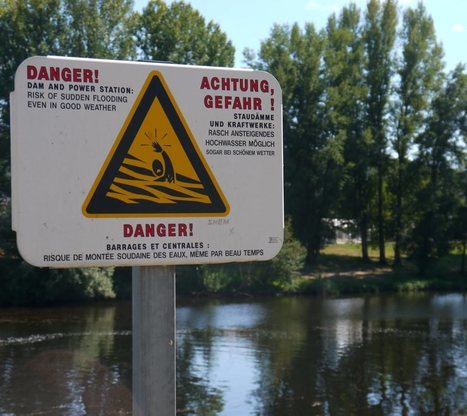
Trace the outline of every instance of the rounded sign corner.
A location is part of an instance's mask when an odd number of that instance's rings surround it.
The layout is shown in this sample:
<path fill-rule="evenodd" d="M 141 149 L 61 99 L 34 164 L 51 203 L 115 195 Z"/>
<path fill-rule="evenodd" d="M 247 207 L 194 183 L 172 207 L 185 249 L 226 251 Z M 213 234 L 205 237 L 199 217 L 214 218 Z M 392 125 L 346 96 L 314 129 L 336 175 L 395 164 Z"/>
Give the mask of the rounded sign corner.
<path fill-rule="evenodd" d="M 37 267 L 45 267 L 45 266 L 41 260 L 36 259 L 36 253 L 34 253 L 30 255 L 29 250 L 29 248 L 26 248 L 24 244 L 22 242 L 21 238 L 17 232 L 16 240 L 17 242 L 17 248 L 21 258 L 27 263 L 32 266 Z"/>

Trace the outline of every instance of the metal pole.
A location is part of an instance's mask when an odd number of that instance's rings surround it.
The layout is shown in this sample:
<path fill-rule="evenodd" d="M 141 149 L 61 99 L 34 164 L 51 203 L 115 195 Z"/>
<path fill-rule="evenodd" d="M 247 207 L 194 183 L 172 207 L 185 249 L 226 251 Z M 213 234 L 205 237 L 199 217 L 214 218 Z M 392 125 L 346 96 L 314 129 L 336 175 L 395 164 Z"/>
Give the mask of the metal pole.
<path fill-rule="evenodd" d="M 176 382 L 175 327 L 175 267 L 148 266 L 144 267 L 132 267 L 132 303 L 133 379 L 133 416 L 174 416 L 176 412 Z"/>

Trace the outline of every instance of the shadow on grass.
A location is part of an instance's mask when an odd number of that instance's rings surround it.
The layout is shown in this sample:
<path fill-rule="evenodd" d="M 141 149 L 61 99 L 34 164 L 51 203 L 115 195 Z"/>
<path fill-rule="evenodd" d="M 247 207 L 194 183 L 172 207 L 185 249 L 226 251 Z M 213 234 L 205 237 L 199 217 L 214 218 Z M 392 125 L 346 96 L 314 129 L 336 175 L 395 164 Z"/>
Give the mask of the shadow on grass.
<path fill-rule="evenodd" d="M 406 292 L 429 291 L 467 291 L 467 275 L 459 273 L 460 255 L 452 254 L 442 259 L 423 276 L 418 271 L 416 265 L 405 259 L 402 267 L 396 268 L 389 266 L 382 266 L 374 259 L 367 262 L 363 261 L 353 253 L 348 254 L 323 254 L 320 258 L 319 266 L 307 266 L 302 275 L 294 280 L 290 291 L 295 293 L 328 296 L 335 296 L 366 293 Z"/>

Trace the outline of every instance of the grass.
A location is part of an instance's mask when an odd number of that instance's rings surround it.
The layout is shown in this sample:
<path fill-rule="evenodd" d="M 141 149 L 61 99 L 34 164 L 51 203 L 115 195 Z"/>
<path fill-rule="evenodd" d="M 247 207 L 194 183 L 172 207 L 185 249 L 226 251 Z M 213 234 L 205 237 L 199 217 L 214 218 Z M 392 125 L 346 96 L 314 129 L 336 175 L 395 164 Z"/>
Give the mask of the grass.
<path fill-rule="evenodd" d="M 350 243 L 346 244 L 331 244 L 325 247 L 321 252 L 324 255 L 335 255 L 355 257 L 359 257 L 361 254 L 361 244 Z M 393 260 L 394 256 L 394 243 L 387 243 L 385 246 L 386 257 L 390 260 Z M 368 250 L 370 259 L 375 260 L 379 258 L 379 248 L 373 245 L 370 245 Z"/>
<path fill-rule="evenodd" d="M 403 265 L 399 268 L 391 267 L 394 257 L 394 245 L 390 243 L 385 246 L 388 265 L 383 266 L 379 264 L 379 253 L 377 247 L 371 247 L 369 251 L 370 262 L 361 261 L 361 246 L 357 244 L 330 245 L 322 250 L 318 266 L 307 267 L 302 275 L 294 280 L 288 289 L 289 292 L 307 294 L 318 294 L 332 296 L 360 293 L 411 292 L 433 290 L 443 291 L 448 290 L 467 291 L 467 276 L 459 273 L 461 254 L 455 251 L 438 261 L 430 270 L 429 274 L 421 277 L 416 266 L 407 259 L 403 257 Z"/>

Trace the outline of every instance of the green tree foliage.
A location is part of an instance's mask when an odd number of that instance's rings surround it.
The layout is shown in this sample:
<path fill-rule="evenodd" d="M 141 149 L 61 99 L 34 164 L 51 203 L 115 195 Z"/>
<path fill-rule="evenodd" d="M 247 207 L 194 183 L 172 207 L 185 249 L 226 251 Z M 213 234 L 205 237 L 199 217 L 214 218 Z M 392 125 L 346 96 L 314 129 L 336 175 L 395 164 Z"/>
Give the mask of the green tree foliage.
<path fill-rule="evenodd" d="M 459 268 L 460 273 L 465 275 L 467 272 L 466 262 L 467 252 L 467 169 L 463 169 L 458 172 L 458 182 L 461 193 L 460 202 L 453 220 L 454 238 L 457 243 L 457 247 L 460 251 L 461 257 Z M 463 165 L 467 166 L 467 152 L 464 147 Z M 467 109 L 464 109 L 464 117 L 466 117 Z M 466 139 L 464 133 L 464 144 Z M 464 127 L 467 123 L 464 120 Z"/>
<path fill-rule="evenodd" d="M 0 50 L 0 193 L 10 195 L 10 179 L 9 151 L 10 147 L 9 136 L 9 94 L 13 89 L 14 74 L 19 64 L 29 56 L 45 54 L 60 54 L 60 46 L 65 30 L 64 20 L 61 14 L 60 0 L 31 1 L 27 0 L 1 0 L 0 5 Z"/>
<path fill-rule="evenodd" d="M 61 303 L 65 302 L 115 298 L 112 276 L 113 268 L 61 269 L 41 269 L 35 268 L 17 259 L 10 259 L 0 262 L 0 305 L 39 305 L 53 303 Z"/>
<path fill-rule="evenodd" d="M 389 159 L 387 150 L 388 144 L 388 130 L 386 121 L 393 73 L 393 51 L 396 35 L 397 14 L 395 0 L 386 0 L 383 4 L 376 0 L 370 0 L 367 5 L 367 11 L 363 31 L 363 38 L 366 52 L 365 73 L 365 80 L 368 90 L 368 94 L 366 106 L 366 118 L 365 123 L 371 138 L 370 149 L 370 166 L 377 171 L 376 186 L 377 204 L 376 217 L 379 251 L 379 260 L 381 264 L 386 264 L 385 244 L 385 177 L 388 169 Z"/>
<path fill-rule="evenodd" d="M 415 176 L 409 171 L 409 154 L 416 136 L 423 127 L 423 123 L 430 106 L 431 97 L 439 90 L 442 71 L 442 48 L 437 42 L 432 18 L 428 16 L 425 7 L 420 3 L 416 9 L 407 9 L 403 17 L 402 30 L 400 36 L 403 43 L 402 48 L 402 55 L 399 61 L 397 72 L 399 77 L 396 102 L 394 104 L 395 131 L 392 146 L 396 154 L 396 168 L 393 191 L 395 198 L 394 218 L 395 224 L 395 262 L 397 266 L 401 263 L 401 249 L 408 225 L 408 210 L 410 190 L 413 185 L 411 181 Z"/>
<path fill-rule="evenodd" d="M 282 93 L 284 120 L 284 126 L 285 138 L 289 137 L 296 113 L 293 103 L 295 98 L 295 92 L 301 88 L 297 83 L 298 71 L 294 57 L 295 53 L 295 45 L 292 44 L 292 35 L 295 41 L 300 35 L 300 30 L 297 24 L 291 28 L 286 25 L 282 26 L 275 24 L 272 29 L 269 37 L 266 41 L 262 42 L 257 61 L 255 54 L 250 51 L 244 51 L 247 64 L 254 69 L 268 71 L 275 76 L 282 88 Z M 287 149 L 287 142 L 284 147 Z"/>
<path fill-rule="evenodd" d="M 63 15 L 66 25 L 66 35 L 63 39 L 63 54 L 70 56 L 115 59 L 126 59 L 133 58 L 136 52 L 132 33 L 137 15 L 133 10 L 133 0 L 63 0 Z"/>
<path fill-rule="evenodd" d="M 293 217 L 296 235 L 308 250 L 308 261 L 315 260 L 325 239 L 323 219 L 337 217 L 357 224 L 362 241 L 362 259 L 368 259 L 369 235 L 377 237 L 380 263 L 386 263 L 386 238 L 396 238 L 396 264 L 400 264 L 402 248 L 414 253 L 416 243 L 414 227 L 426 227 L 420 221 L 429 204 L 422 196 L 424 190 L 428 193 L 428 174 L 421 175 L 422 153 L 416 161 L 417 150 L 426 154 L 428 148 L 427 137 L 435 138 L 443 132 L 444 139 L 457 144 L 462 143 L 462 133 L 441 125 L 436 130 L 433 117 L 441 112 L 439 93 L 443 76 L 442 49 L 437 41 L 432 20 L 422 4 L 405 10 L 399 32 L 398 27 L 397 1 L 393 0 L 369 0 L 365 15 L 352 3 L 329 18 L 326 28 L 319 34 L 310 24 L 303 27 L 274 25 L 269 36 L 261 45 L 257 59 L 252 51 L 245 51 L 246 61 L 251 67 L 269 71 L 278 79 L 283 91 L 284 127 L 284 155 L 286 211 Z M 461 190 L 465 165 L 451 155 L 446 160 L 444 173 L 451 177 L 450 190 L 453 196 L 444 195 L 453 205 L 446 213 L 444 227 L 451 226 L 462 217 Z M 457 145 L 457 153 L 465 154 L 465 146 Z M 458 109 L 451 108 L 458 118 L 464 114 Z M 449 183 L 439 182 L 439 190 Z M 455 237 L 445 233 L 447 239 Z"/>
<path fill-rule="evenodd" d="M 135 50 L 131 31 L 133 27 L 134 13 L 132 9 L 132 1 L 128 0 L 0 0 L 0 39 L 6 40 L 0 43 L 0 191 L 8 196 L 10 192 L 9 185 L 9 94 L 13 89 L 14 74 L 20 63 L 30 56 L 39 55 L 55 55 L 100 58 L 127 59 L 135 54 Z"/>
<path fill-rule="evenodd" d="M 292 120 L 290 140 L 286 144 L 285 152 L 287 185 L 286 196 L 290 212 L 293 216 L 296 234 L 307 248 L 307 257 L 309 262 L 316 262 L 326 233 L 325 219 L 329 217 L 339 189 L 341 177 L 340 172 L 342 161 L 342 143 L 338 137 L 330 135 L 323 103 L 326 92 L 322 65 L 325 43 L 322 35 L 317 33 L 312 25 L 307 25 L 301 37 L 297 36 L 295 53 L 297 70 L 297 83 L 295 87 L 293 104 L 294 116 Z"/>
<path fill-rule="evenodd" d="M 456 213 L 454 221 L 454 237 L 456 241 L 461 254 L 461 258 L 459 268 L 459 272 L 464 275 L 466 274 L 467 270 L 466 264 L 467 250 L 467 171 L 465 170 L 458 176 L 460 177 L 459 181 L 461 189 L 464 189 L 464 193 Z"/>
<path fill-rule="evenodd" d="M 325 90 L 322 62 L 325 44 L 323 35 L 316 32 L 314 25 L 306 25 L 302 31 L 297 24 L 291 27 L 275 25 L 268 39 L 262 43 L 257 62 L 252 56 L 247 57 L 248 64 L 254 68 L 269 71 L 278 79 L 283 91 L 285 188 L 286 210 L 294 219 L 294 232 L 307 249 L 308 262 L 316 261 L 324 238 L 325 230 L 324 219 L 328 217 L 337 196 L 340 180 L 340 167 L 342 160 L 342 144 L 339 137 L 330 137 L 325 122 L 325 109 L 323 105 Z"/>
<path fill-rule="evenodd" d="M 341 212 L 345 217 L 354 219 L 358 225 L 362 241 L 362 258 L 368 262 L 368 230 L 369 226 L 370 188 L 370 131 L 365 124 L 365 107 L 368 90 L 364 77 L 364 46 L 360 21 L 360 11 L 355 5 L 344 7 L 338 18 L 335 14 L 329 18 L 326 30 L 327 38 L 327 45 L 324 58 L 325 63 L 327 90 L 327 102 L 330 137 L 338 137 L 343 141 L 344 169 L 343 191 L 341 197 Z"/>
<path fill-rule="evenodd" d="M 465 192 L 461 187 L 459 171 L 465 171 L 467 159 L 465 150 L 467 127 L 466 121 L 467 105 L 467 75 L 463 71 L 463 67 L 458 66 L 449 77 L 441 91 L 433 100 L 430 113 L 425 123 L 426 129 L 417 136 L 415 141 L 418 146 L 418 153 L 414 163 L 418 180 L 418 187 L 414 204 L 415 208 L 411 221 L 413 226 L 409 229 L 407 240 L 409 254 L 415 258 L 422 274 L 439 257 L 448 253 L 456 232 L 453 220 L 460 209 L 466 207 Z"/>
<path fill-rule="evenodd" d="M 297 276 L 304 266 L 304 263 L 307 252 L 300 242 L 294 236 L 292 222 L 290 218 L 288 218 L 285 223 L 284 240 L 283 245 L 278 255 L 271 260 L 267 271 L 278 281 L 282 284 L 291 282 L 293 278 Z"/>
<path fill-rule="evenodd" d="M 293 235 L 292 223 L 290 219 L 285 223 L 284 243 L 279 253 L 274 259 L 264 262 L 255 262 L 214 265 L 203 265 L 198 270 L 199 276 L 202 283 L 202 290 L 213 293 L 228 294 L 236 294 L 245 292 L 262 293 L 273 293 L 287 290 L 294 277 L 298 274 L 303 267 L 306 255 L 306 250 Z"/>
<path fill-rule="evenodd" d="M 150 0 L 138 19 L 136 30 L 137 43 L 142 55 L 143 59 L 167 61 L 180 64 L 192 64 L 216 66 L 233 66 L 235 49 L 217 24 L 211 21 L 206 24 L 205 20 L 197 10 L 193 9 L 191 5 L 180 1 L 171 2 L 169 6 L 162 0 Z"/>

